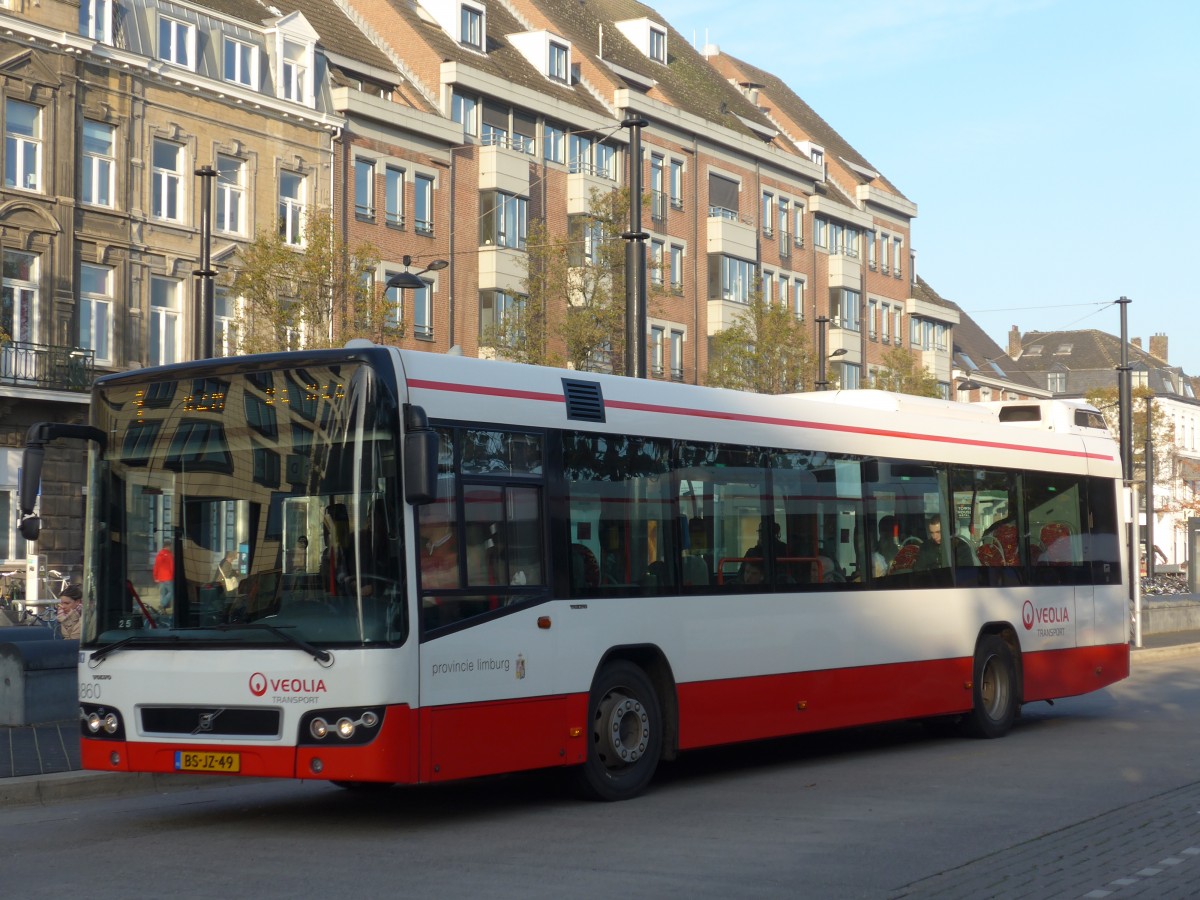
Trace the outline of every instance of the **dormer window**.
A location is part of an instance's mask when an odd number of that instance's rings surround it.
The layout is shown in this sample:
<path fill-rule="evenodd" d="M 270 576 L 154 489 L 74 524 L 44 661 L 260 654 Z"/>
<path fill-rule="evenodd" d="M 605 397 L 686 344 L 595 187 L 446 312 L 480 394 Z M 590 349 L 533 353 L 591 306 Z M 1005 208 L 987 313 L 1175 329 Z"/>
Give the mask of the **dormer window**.
<path fill-rule="evenodd" d="M 188 23 L 162 16 L 159 21 L 158 59 L 189 69 L 195 69 L 195 26 Z"/>
<path fill-rule="evenodd" d="M 545 30 L 508 34 L 506 37 L 527 62 L 547 78 L 563 84 L 570 84 L 572 72 L 571 57 L 571 43 L 562 37 Z"/>
<path fill-rule="evenodd" d="M 666 32 L 652 26 L 649 30 L 649 55 L 650 59 L 665 65 L 667 60 L 666 49 L 666 43 L 667 39 Z"/>
<path fill-rule="evenodd" d="M 93 40 L 107 44 L 112 44 L 112 0 L 83 0 L 80 4 L 80 33 Z"/>
<path fill-rule="evenodd" d="M 665 26 L 646 18 L 617 21 L 616 26 L 629 41 L 651 60 L 664 65 L 667 63 L 667 32 Z"/>
<path fill-rule="evenodd" d="M 569 62 L 569 47 L 552 41 L 549 43 L 548 64 L 548 76 L 553 79 L 564 82 L 569 82 L 570 67 Z"/>
<path fill-rule="evenodd" d="M 273 46 L 274 68 L 273 76 L 275 95 L 281 99 L 311 107 L 315 107 L 315 46 L 320 37 L 300 12 L 294 12 L 276 21 L 268 33 Z"/>
<path fill-rule="evenodd" d="M 459 41 L 464 45 L 482 52 L 484 48 L 484 11 L 480 8 L 465 3 L 460 6 L 460 22 Z"/>

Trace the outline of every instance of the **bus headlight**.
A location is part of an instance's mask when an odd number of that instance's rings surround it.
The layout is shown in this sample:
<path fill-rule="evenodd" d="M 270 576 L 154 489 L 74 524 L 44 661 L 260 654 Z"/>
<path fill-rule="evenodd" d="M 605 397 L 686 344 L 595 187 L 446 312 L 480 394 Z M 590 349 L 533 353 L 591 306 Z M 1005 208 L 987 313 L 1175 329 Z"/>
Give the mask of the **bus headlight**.
<path fill-rule="evenodd" d="M 369 743 L 378 735 L 386 711 L 382 708 L 359 708 L 328 709 L 309 712 L 302 717 L 299 732 L 299 743 L 312 745 L 324 742 L 334 735 L 347 744 L 358 745 Z"/>
<path fill-rule="evenodd" d="M 121 740 L 125 738 L 123 718 L 117 711 L 99 705 L 87 703 L 80 703 L 80 714 L 81 734 L 85 737 L 115 738 Z"/>
<path fill-rule="evenodd" d="M 102 725 L 105 732 L 111 735 L 116 733 L 120 726 L 119 720 L 115 714 L 110 712 L 104 717 Z"/>
<path fill-rule="evenodd" d="M 96 712 L 92 712 L 87 717 L 86 721 L 88 730 L 94 734 L 99 733 L 103 721 L 100 715 Z"/>

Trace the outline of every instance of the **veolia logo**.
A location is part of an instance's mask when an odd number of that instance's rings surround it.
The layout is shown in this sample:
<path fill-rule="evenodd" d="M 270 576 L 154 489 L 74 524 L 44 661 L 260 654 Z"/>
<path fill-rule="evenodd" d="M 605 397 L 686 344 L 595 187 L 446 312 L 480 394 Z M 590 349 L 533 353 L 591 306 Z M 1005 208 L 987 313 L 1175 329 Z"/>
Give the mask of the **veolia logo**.
<path fill-rule="evenodd" d="M 266 675 L 256 672 L 251 675 L 249 681 L 249 687 L 252 694 L 257 697 L 263 696 L 266 692 L 268 685 Z"/>
<path fill-rule="evenodd" d="M 1023 624 L 1026 630 L 1031 630 L 1033 626 L 1035 617 L 1034 612 L 1033 602 L 1026 600 L 1023 606 L 1022 617 Z"/>

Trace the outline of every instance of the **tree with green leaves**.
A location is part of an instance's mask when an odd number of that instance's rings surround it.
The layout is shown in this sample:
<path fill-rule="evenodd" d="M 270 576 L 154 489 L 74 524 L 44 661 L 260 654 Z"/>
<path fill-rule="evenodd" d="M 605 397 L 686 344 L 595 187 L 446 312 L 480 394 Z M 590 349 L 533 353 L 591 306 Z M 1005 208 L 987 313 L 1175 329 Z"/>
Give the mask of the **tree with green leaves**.
<path fill-rule="evenodd" d="M 629 190 L 592 191 L 587 213 L 569 216 L 567 235 L 553 234 L 544 221 L 532 221 L 528 227 L 526 273 L 522 286 L 524 294 L 501 309 L 497 299 L 489 308 L 485 297 L 484 322 L 480 338 L 481 345 L 494 347 L 499 355 L 518 362 L 546 365 L 568 365 L 579 370 L 623 370 L 625 339 L 625 243 L 621 237 L 628 216 Z M 655 263 L 648 263 L 648 282 L 654 282 Z M 655 295 L 648 284 L 648 301 L 653 306 Z"/>
<path fill-rule="evenodd" d="M 1132 468 L 1135 479 L 1145 479 L 1145 446 L 1147 431 L 1147 399 L 1156 396 L 1148 386 L 1137 386 L 1132 389 L 1131 438 L 1133 455 Z M 1154 464 L 1158 473 L 1170 472 L 1174 446 L 1174 429 L 1171 420 L 1161 409 L 1160 405 L 1150 400 L 1150 431 L 1154 453 Z M 1090 390 L 1086 393 L 1085 399 L 1100 411 L 1114 439 L 1120 440 L 1119 388 L 1115 384 L 1110 387 Z"/>
<path fill-rule="evenodd" d="M 744 312 L 737 313 L 731 326 L 715 334 L 711 339 L 707 379 L 708 385 L 769 394 L 781 394 L 807 390 L 814 386 L 815 361 L 806 330 L 785 305 L 768 303 L 757 285 Z"/>
<path fill-rule="evenodd" d="M 874 385 L 878 389 L 920 396 L 938 398 L 942 397 L 941 387 L 937 379 L 921 362 L 915 354 L 902 347 L 894 347 L 882 356 L 883 368 L 877 372 Z"/>
<path fill-rule="evenodd" d="M 235 262 L 222 277 L 222 283 L 240 302 L 235 320 L 237 351 L 247 353 L 339 346 L 351 338 L 362 337 L 382 342 L 403 336 L 402 316 L 366 274 L 374 271 L 379 259 L 374 248 L 366 244 L 350 248 L 335 234 L 329 210 L 316 209 L 306 212 L 301 245 L 290 244 L 276 231 L 263 229 L 252 242 L 238 249 Z"/>

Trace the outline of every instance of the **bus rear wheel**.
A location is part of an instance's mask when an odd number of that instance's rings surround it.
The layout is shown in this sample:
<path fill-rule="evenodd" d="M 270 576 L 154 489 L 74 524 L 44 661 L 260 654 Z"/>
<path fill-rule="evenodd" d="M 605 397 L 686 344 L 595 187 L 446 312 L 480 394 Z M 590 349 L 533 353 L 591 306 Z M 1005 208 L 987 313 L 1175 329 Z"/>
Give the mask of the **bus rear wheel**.
<path fill-rule="evenodd" d="M 654 687 L 642 669 L 627 661 L 617 661 L 604 667 L 592 686 L 589 701 L 588 749 L 586 759 L 578 774 L 578 784 L 584 796 L 605 801 L 618 801 L 634 797 L 646 787 L 654 775 L 661 754 L 663 721 Z"/>
<path fill-rule="evenodd" d="M 973 709 L 964 722 L 968 733 L 979 738 L 998 738 L 1008 733 L 1016 717 L 1019 705 L 1015 662 L 1013 652 L 1007 643 L 997 635 L 987 635 L 980 642 L 975 654 L 973 672 Z"/>

